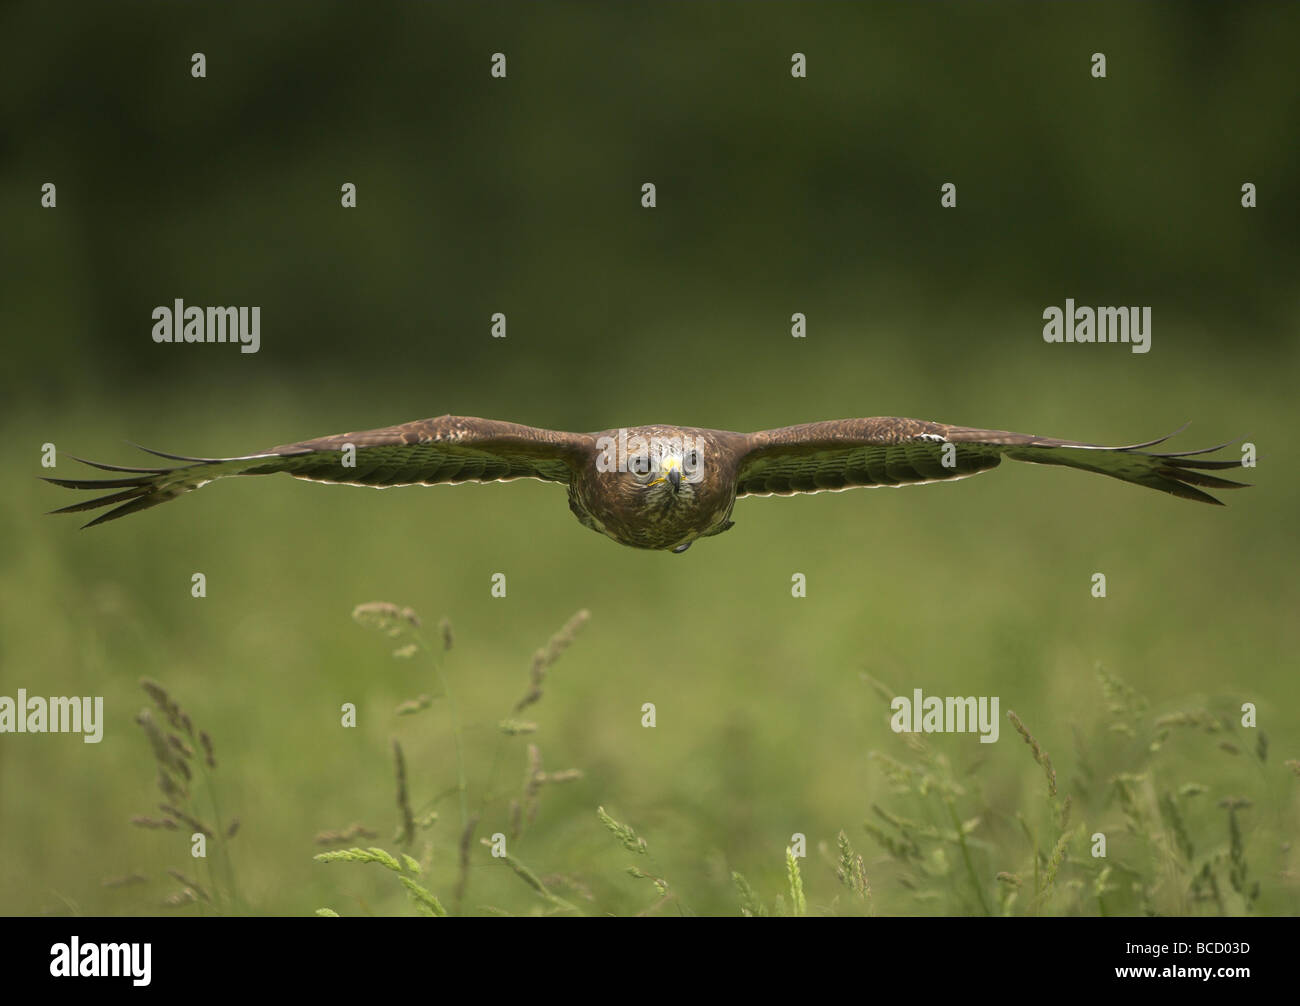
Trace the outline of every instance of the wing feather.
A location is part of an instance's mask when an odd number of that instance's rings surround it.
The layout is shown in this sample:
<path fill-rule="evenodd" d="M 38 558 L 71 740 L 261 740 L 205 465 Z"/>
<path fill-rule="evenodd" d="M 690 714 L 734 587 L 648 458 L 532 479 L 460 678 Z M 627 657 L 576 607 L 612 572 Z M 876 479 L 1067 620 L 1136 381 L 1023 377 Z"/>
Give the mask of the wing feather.
<path fill-rule="evenodd" d="M 470 417 L 445 416 L 384 428 L 343 434 L 283 445 L 255 454 L 230 458 L 199 458 L 140 448 L 151 454 L 187 464 L 169 468 L 129 468 L 87 461 L 82 462 L 107 471 L 130 473 L 128 477 L 105 479 L 45 479 L 64 488 L 121 491 L 61 508 L 52 513 L 83 511 L 123 503 L 90 522 L 87 527 L 155 506 L 223 477 L 283 473 L 309 481 L 377 487 L 499 481 L 530 478 L 567 484 L 574 469 L 592 454 L 595 440 L 590 436 Z"/>
<path fill-rule="evenodd" d="M 1118 447 L 1011 432 L 950 425 L 899 417 L 875 417 L 804 424 L 751 434 L 738 464 L 738 496 L 807 493 L 862 487 L 896 486 L 959 479 L 997 467 L 1003 457 L 1031 463 L 1058 465 L 1101 474 L 1184 498 L 1216 504 L 1221 502 L 1199 488 L 1230 489 L 1245 485 L 1204 473 L 1243 466 L 1240 460 L 1208 460 L 1200 457 L 1229 445 L 1184 452 L 1154 453 L 1143 449 L 1167 441 L 1173 434 L 1150 441 Z"/>

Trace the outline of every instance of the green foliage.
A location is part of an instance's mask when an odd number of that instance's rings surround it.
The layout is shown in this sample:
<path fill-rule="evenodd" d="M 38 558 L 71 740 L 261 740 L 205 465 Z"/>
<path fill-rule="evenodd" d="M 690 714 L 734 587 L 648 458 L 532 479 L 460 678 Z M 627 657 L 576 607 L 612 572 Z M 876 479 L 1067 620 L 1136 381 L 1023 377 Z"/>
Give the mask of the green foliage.
<path fill-rule="evenodd" d="M 314 858 L 317 862 L 326 863 L 342 862 L 379 864 L 399 875 L 400 882 L 421 914 L 443 916 L 447 914 L 440 902 L 433 894 L 414 880 L 422 871 L 419 862 L 404 853 L 400 860 L 381 848 L 373 847 L 368 849 L 354 848 L 317 854 Z M 316 909 L 316 914 L 338 914 L 329 909 Z"/>
<path fill-rule="evenodd" d="M 617 821 L 605 812 L 604 807 L 597 807 L 597 816 L 603 825 L 618 838 L 626 849 L 644 855 L 647 851 L 645 840 L 636 835 L 632 828 Z"/>
<path fill-rule="evenodd" d="M 377 863 L 397 873 L 403 872 L 403 867 L 395 857 L 380 848 L 373 847 L 369 849 L 354 848 L 318 854 L 314 857 L 317 862 L 325 863 L 336 862 Z"/>
<path fill-rule="evenodd" d="M 732 872 L 732 878 L 740 896 L 740 909 L 743 916 L 750 917 L 766 917 L 769 913 L 747 881 L 740 872 Z"/>
<path fill-rule="evenodd" d="M 878 757 L 894 793 L 922 817 L 918 820 L 876 805 L 874 815 L 889 827 L 866 821 L 865 829 L 902 872 L 902 882 L 919 904 L 932 905 L 953 888 L 953 865 L 946 849 L 957 844 L 973 903 L 954 905 L 959 911 L 988 910 L 995 903 L 999 914 L 1235 914 L 1254 910 L 1262 885 L 1251 877 L 1240 814 L 1252 808 L 1251 800 L 1228 796 L 1218 804 L 1227 811 L 1227 844 L 1210 836 L 1195 839 L 1187 818 L 1187 803 L 1208 791 L 1200 783 L 1171 784 L 1166 763 L 1170 729 L 1190 726 L 1214 737 L 1231 729 L 1227 719 L 1200 709 L 1151 716 L 1148 701 L 1113 673 L 1098 672 L 1109 732 L 1132 738 L 1123 769 L 1110 772 L 1104 787 L 1089 787 L 1085 781 L 1100 774 L 1091 759 L 1105 752 L 1079 751 L 1077 779 L 1068 779 L 1063 795 L 1049 753 L 1013 711 L 1006 714 L 1047 778 L 1047 799 L 1031 798 L 1015 815 L 1025 851 L 1016 855 L 1012 838 L 998 823 L 976 778 L 959 779 L 929 740 L 902 735 L 917 757 L 911 765 Z M 847 840 L 841 839 L 837 876 L 850 876 L 853 862 Z M 928 824 L 924 818 L 947 817 L 951 830 Z M 1098 835 L 1106 837 L 1106 855 L 1096 855 Z M 1215 823 L 1198 814 L 1204 829 L 1212 831 Z M 1207 738 L 1204 750 L 1223 750 Z M 962 823 L 958 808 L 974 814 Z"/>
<path fill-rule="evenodd" d="M 786 848 L 786 866 L 790 897 L 790 913 L 795 916 L 807 916 L 807 905 L 798 860 L 792 849 Z"/>
<path fill-rule="evenodd" d="M 137 815 L 130 820 L 136 827 L 188 835 L 187 845 L 192 854 L 200 843 L 204 853 L 199 857 L 209 879 L 206 887 L 175 868 L 165 869 L 165 874 L 182 885 L 162 898 L 162 907 L 177 908 L 193 904 L 201 914 L 226 914 L 245 910 L 236 883 L 229 845 L 240 829 L 238 817 L 224 822 L 215 777 L 217 766 L 214 743 L 209 732 L 197 728 L 189 714 L 161 683 L 145 678 L 139 684 L 156 708 L 140 710 L 135 719 L 149 743 L 157 771 L 157 787 L 163 799 L 155 805 L 162 816 Z"/>
<path fill-rule="evenodd" d="M 871 890 L 864 859 L 854 848 L 846 832 L 841 830 L 837 836 L 837 845 L 839 854 L 836 869 L 836 875 L 840 882 L 845 886 L 863 903 L 869 905 L 871 896 Z"/>

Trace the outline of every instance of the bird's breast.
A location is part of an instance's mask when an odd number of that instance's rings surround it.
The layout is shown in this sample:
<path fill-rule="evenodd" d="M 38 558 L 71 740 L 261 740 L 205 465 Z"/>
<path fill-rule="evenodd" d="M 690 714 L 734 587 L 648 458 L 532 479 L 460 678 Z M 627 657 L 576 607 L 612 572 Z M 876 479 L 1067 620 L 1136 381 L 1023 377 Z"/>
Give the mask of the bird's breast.
<path fill-rule="evenodd" d="M 618 542 L 634 547 L 652 549 L 670 549 L 693 541 L 725 524 L 734 501 L 734 487 L 717 487 L 704 480 L 683 484 L 676 492 L 664 481 L 652 487 L 639 483 L 626 472 L 581 472 L 571 485 L 570 506 L 581 522 Z"/>

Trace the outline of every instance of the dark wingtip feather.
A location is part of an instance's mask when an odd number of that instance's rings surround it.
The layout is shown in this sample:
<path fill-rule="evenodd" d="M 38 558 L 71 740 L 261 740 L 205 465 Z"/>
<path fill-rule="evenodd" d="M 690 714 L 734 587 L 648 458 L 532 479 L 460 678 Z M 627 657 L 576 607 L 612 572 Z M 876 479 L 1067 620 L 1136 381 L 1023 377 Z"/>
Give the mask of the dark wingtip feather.
<path fill-rule="evenodd" d="M 1104 448 L 1059 441 L 1048 445 L 1030 444 L 1023 448 L 1012 447 L 1005 450 L 1007 456 L 1020 460 L 1046 464 L 1056 464 L 1094 472 L 1189 500 L 1221 506 L 1226 504 L 1198 487 L 1220 490 L 1250 487 L 1249 484 L 1221 478 L 1205 472 L 1243 467 L 1241 460 L 1209 460 L 1201 457 L 1229 446 L 1230 442 L 1213 447 L 1181 452 L 1159 453 L 1136 449 L 1150 444 L 1116 448 Z M 1108 467 L 1104 459 L 1108 456 L 1142 459 L 1137 468 Z M 1090 451 L 1101 451 L 1101 456 L 1080 451 L 1076 456 L 1069 452 L 1080 445 Z M 1046 447 L 1049 451 L 1044 456 L 1034 457 L 1035 452 Z M 1148 443 L 1161 443 L 1167 437 Z"/>
<path fill-rule="evenodd" d="M 192 463 L 209 463 L 228 459 L 199 458 L 195 457 L 179 455 L 158 451 L 130 441 L 124 441 L 130 445 L 152 455 L 171 460 L 191 462 Z"/>
<path fill-rule="evenodd" d="M 163 474 L 174 469 L 162 468 L 146 468 L 119 466 L 96 462 L 75 456 L 71 456 L 78 462 L 101 470 L 139 474 L 145 474 L 152 475 Z"/>
<path fill-rule="evenodd" d="M 44 477 L 46 481 L 64 488 L 91 490 L 122 490 L 55 510 L 48 513 L 75 512 L 122 504 L 82 526 L 89 528 L 171 500 L 225 474 L 245 474 L 257 466 L 245 466 L 239 471 L 231 470 L 230 462 L 256 461 L 272 455 L 256 455 L 234 458 L 199 458 L 156 451 L 139 445 L 133 445 L 150 454 L 186 463 L 175 467 L 143 468 L 112 465 L 76 458 L 80 462 L 104 471 L 124 473 L 122 478 L 62 478 Z"/>
<path fill-rule="evenodd" d="M 1189 426 L 1191 421 L 1189 420 L 1174 430 L 1170 433 L 1158 438 L 1142 443 L 1132 445 L 1128 445 L 1115 449 L 1122 450 L 1136 450 L 1160 444 L 1172 438 L 1182 432 Z"/>
<path fill-rule="evenodd" d="M 1187 483 L 1210 488 L 1223 489 L 1229 489 L 1250 487 L 1250 484 L 1224 479 L 1191 469 L 1183 468 L 1172 471 L 1164 470 L 1160 473 L 1168 478 Z"/>
<path fill-rule="evenodd" d="M 101 470 L 127 472 L 129 477 L 117 478 L 59 478 L 42 476 L 43 480 L 63 488 L 83 490 L 119 490 L 52 510 L 48 514 L 73 513 L 120 505 L 82 526 L 88 528 L 167 501 L 177 494 L 173 491 L 161 489 L 158 482 L 174 469 L 137 469 L 106 465 L 77 458 L 77 460 Z"/>
<path fill-rule="evenodd" d="M 99 516 L 83 525 L 80 529 L 87 529 L 106 522 L 117 519 L 164 502 L 168 497 L 164 496 L 146 495 L 137 498 Z"/>
<path fill-rule="evenodd" d="M 1155 454 L 1151 456 L 1161 458 L 1160 475 L 1184 486 L 1200 486 L 1221 490 L 1225 489 L 1248 488 L 1250 484 L 1209 475 L 1206 471 L 1218 471 L 1244 467 L 1241 459 L 1223 460 L 1210 460 L 1199 457 L 1222 449 L 1234 442 L 1230 441 L 1215 447 L 1166 455 Z M 1205 493 L 1200 493 L 1196 498 L 1205 497 L 1205 501 L 1212 501 L 1220 505 L 1226 505 Z"/>
<path fill-rule="evenodd" d="M 311 449 L 306 449 L 291 451 L 274 450 L 268 453 L 219 458 L 187 456 L 158 451 L 130 441 L 125 442 L 147 453 L 170 460 L 189 462 L 193 464 L 217 464 L 229 462 L 248 461 L 264 458 L 270 458 L 294 456 L 313 453 Z M 169 471 L 177 469 L 161 469 L 160 471 Z"/>
<path fill-rule="evenodd" d="M 1189 459 L 1182 455 L 1173 456 L 1159 455 L 1151 455 L 1160 458 L 1165 465 L 1181 468 L 1192 468 L 1202 470 L 1219 470 L 1244 467 L 1240 460 L 1215 460 Z"/>
<path fill-rule="evenodd" d="M 1218 489 L 1248 488 L 1250 484 L 1226 479 L 1204 473 L 1242 467 L 1241 459 L 1225 460 L 1210 460 L 1200 457 L 1223 449 L 1236 441 L 1228 441 L 1216 446 L 1193 450 L 1166 453 L 1148 452 L 1137 452 L 1149 457 L 1160 459 L 1160 466 L 1157 470 L 1159 484 L 1154 487 L 1184 498 L 1221 506 L 1227 505 L 1214 496 L 1200 490 L 1196 486 Z"/>
<path fill-rule="evenodd" d="M 80 489 L 102 489 L 145 486 L 150 482 L 146 479 L 138 478 L 110 479 L 66 479 L 40 476 L 43 480 L 55 485 L 65 488 Z"/>
<path fill-rule="evenodd" d="M 1171 476 L 1168 472 L 1149 473 L 1148 477 L 1136 481 L 1137 484 L 1161 491 L 1185 499 L 1222 506 L 1222 501 L 1188 483 Z"/>
<path fill-rule="evenodd" d="M 1234 441 L 1228 441 L 1218 445 L 1201 449 L 1166 453 L 1148 452 L 1151 456 L 1169 459 L 1177 459 L 1191 457 L 1204 454 L 1216 452 L 1230 445 Z M 1227 464 L 1234 464 L 1232 461 Z"/>
<path fill-rule="evenodd" d="M 47 515 L 77 512 L 93 509 L 137 498 L 147 493 L 147 488 L 142 487 L 125 490 L 121 492 L 82 501 L 46 512 Z"/>

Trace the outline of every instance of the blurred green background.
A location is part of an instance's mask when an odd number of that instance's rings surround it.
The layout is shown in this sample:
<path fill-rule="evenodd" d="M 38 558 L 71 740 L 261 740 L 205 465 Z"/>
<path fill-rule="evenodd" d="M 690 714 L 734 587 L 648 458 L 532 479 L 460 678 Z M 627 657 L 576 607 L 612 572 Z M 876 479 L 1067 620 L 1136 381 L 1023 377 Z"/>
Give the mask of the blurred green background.
<path fill-rule="evenodd" d="M 637 912 L 658 898 L 594 815 L 598 804 L 639 831 L 677 896 L 658 911 L 737 912 L 736 870 L 772 905 L 792 833 L 808 836 L 804 881 L 812 912 L 1297 912 L 1297 721 L 1296 475 L 1282 461 L 1280 431 L 1294 427 L 1299 305 L 1296 5 L 784 4 L 14 4 L 0 10 L 0 287 L 5 535 L 0 536 L 0 694 L 104 695 L 107 733 L 99 746 L 68 736 L 0 736 L 0 911 L 153 914 L 176 887 L 166 868 L 206 878 L 180 835 L 131 827 L 158 802 L 149 744 L 135 724 L 142 676 L 161 680 L 215 741 L 222 812 L 242 821 L 230 850 L 245 912 L 408 912 L 403 892 L 381 868 L 313 864 L 314 834 L 361 821 L 390 849 L 396 814 L 389 738 L 403 740 L 416 809 L 438 796 L 429 885 L 447 898 L 456 877 L 455 761 L 445 702 L 399 719 L 396 703 L 435 688 L 426 662 L 393 660 L 385 641 L 348 618 L 356 603 L 388 599 L 455 626 L 446 672 L 459 706 L 478 837 L 506 831 L 532 740 L 550 769 L 582 768 L 583 780 L 543 788 L 537 818 L 509 850 L 588 912 Z M 41 444 L 58 445 L 61 476 L 80 469 L 69 455 L 140 465 L 124 438 L 184 454 L 223 455 L 449 412 L 583 431 L 658 421 L 746 431 L 826 418 L 893 414 L 1113 443 L 1147 439 L 1194 420 L 1176 447 L 1250 439 L 1261 461 L 1225 509 L 1206 508 L 1076 472 L 1012 464 L 957 486 L 741 501 L 734 530 L 676 557 L 621 548 L 576 524 L 558 487 L 537 482 L 371 492 L 275 479 L 239 480 L 83 534 L 75 517 L 41 516 L 73 496 L 38 481 Z M 971 872 L 943 835 L 922 857 L 893 856 L 861 826 L 881 808 L 940 831 L 953 825 L 943 799 L 893 790 L 870 751 L 915 759 L 863 673 L 903 694 L 1000 695 L 1052 755 L 1061 795 L 1049 802 L 1042 773 L 1006 721 L 997 745 L 966 736 L 928 737 L 928 764 L 951 773 L 953 811 L 970 821 Z M 262 307 L 261 351 L 153 344 L 150 311 L 174 300 Z M 1043 343 L 1042 311 L 1070 297 L 1080 304 L 1152 306 L 1153 350 Z M 525 691 L 530 654 L 581 607 L 592 620 L 549 675 L 534 737 L 499 739 L 495 725 Z M 464 912 L 545 908 L 519 879 L 474 845 Z M 1008 900 L 995 872 L 1030 876 L 1056 843 L 1066 793 L 1079 834 L 1051 898 Z M 1257 703 L 1268 756 L 1251 730 L 1180 729 L 1153 753 L 1160 715 L 1202 710 L 1236 724 L 1241 702 Z M 1199 901 L 1187 877 L 1244 856 L 1260 894 Z M 863 855 L 873 892 L 865 904 L 838 885 L 831 862 L 840 828 Z M 1150 702 L 1126 731 L 1098 687 L 1101 666 Z M 1110 838 L 1109 880 L 1082 837 L 1098 831 Z M 1189 855 L 1160 800 L 1169 792 L 1195 845 Z M 1235 854 L 1223 799 L 1246 797 Z M 358 728 L 339 728 L 341 703 L 357 703 Z M 489 337 L 492 313 L 508 315 L 508 339 Z M 940 209 L 942 183 L 958 185 L 958 208 Z M 356 183 L 358 208 L 339 207 L 342 183 Z M 808 338 L 790 338 L 792 313 L 807 314 Z M 491 53 L 507 55 L 507 79 L 489 76 Z M 1242 183 L 1258 186 L 1258 209 L 1240 207 Z M 807 54 L 808 78 L 790 76 L 791 53 Z M 191 53 L 206 54 L 207 79 L 190 77 Z M 208 597 L 190 597 L 192 572 L 206 573 Z M 57 184 L 57 209 L 40 208 L 43 183 Z M 1108 575 L 1108 598 L 1089 595 L 1095 571 Z M 642 183 L 656 183 L 658 207 L 641 208 Z M 807 575 L 808 597 L 791 598 L 792 573 Z M 658 727 L 641 727 L 642 703 L 657 704 Z M 489 596 L 495 572 L 508 575 L 508 597 Z M 101 880 L 133 874 L 148 882 L 114 889 Z M 1106 53 L 1107 79 L 1089 75 L 1095 51 Z"/>

